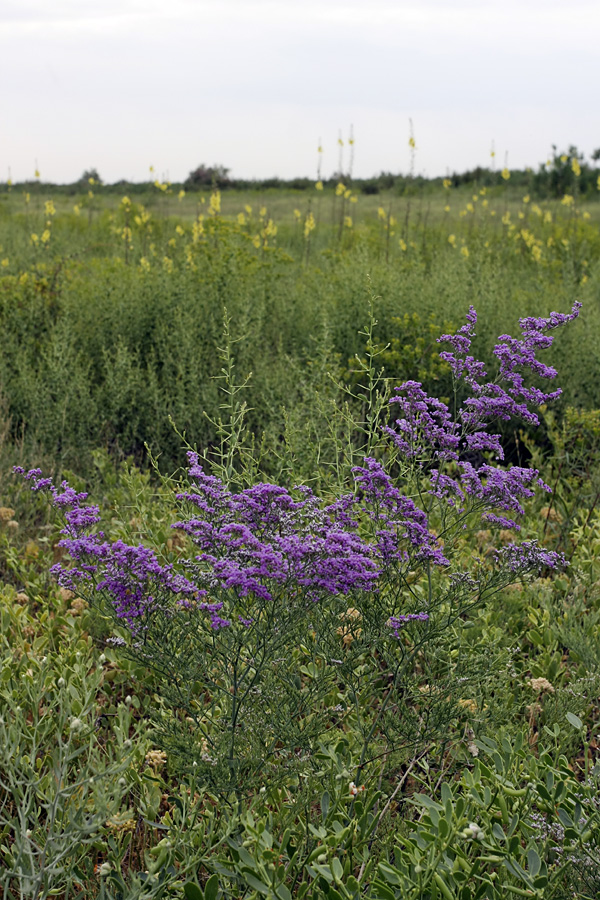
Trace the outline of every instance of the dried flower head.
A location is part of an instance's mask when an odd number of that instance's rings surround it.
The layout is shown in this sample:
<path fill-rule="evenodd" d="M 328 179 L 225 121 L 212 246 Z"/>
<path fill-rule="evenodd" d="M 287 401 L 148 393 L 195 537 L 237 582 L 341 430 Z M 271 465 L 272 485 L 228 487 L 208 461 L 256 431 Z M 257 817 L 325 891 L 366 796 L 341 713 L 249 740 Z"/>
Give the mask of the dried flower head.
<path fill-rule="evenodd" d="M 532 689 L 538 693 L 555 693 L 555 690 L 552 684 L 544 677 L 537 677 L 539 678 L 534 678 L 529 681 L 528 684 Z"/>

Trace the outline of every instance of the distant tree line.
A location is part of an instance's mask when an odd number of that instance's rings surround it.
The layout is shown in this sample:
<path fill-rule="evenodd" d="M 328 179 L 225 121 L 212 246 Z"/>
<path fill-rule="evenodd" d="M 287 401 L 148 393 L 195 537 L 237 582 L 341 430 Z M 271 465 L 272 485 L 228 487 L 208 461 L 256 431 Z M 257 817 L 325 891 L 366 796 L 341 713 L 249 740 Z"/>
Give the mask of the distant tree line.
<path fill-rule="evenodd" d="M 598 195 L 598 178 L 600 174 L 600 148 L 595 149 L 588 162 L 576 146 L 572 145 L 565 151 L 560 153 L 554 145 L 552 155 L 546 163 L 540 165 L 538 169 L 510 170 L 510 185 L 522 188 L 538 198 L 563 196 L 567 193 L 588 196 Z M 370 195 L 391 191 L 399 195 L 411 195 L 439 187 L 445 179 L 455 187 L 466 185 L 493 187 L 505 183 L 507 171 L 483 167 L 477 167 L 462 173 L 453 173 L 443 177 L 428 178 L 422 175 L 407 175 L 384 172 L 367 179 L 355 178 L 343 173 L 336 173 L 323 181 L 324 187 L 333 186 L 342 181 L 355 190 Z M 203 163 L 190 172 L 185 181 L 169 185 L 173 190 L 202 191 L 209 189 L 261 190 L 270 189 L 282 189 L 305 191 L 314 189 L 315 178 L 298 177 L 289 179 L 274 177 L 263 179 L 244 179 L 231 176 L 230 169 L 220 164 L 207 165 Z M 43 184 L 61 193 L 75 195 L 96 185 L 109 192 L 146 193 L 156 182 L 132 182 L 121 180 L 111 184 L 104 183 L 96 168 L 86 169 L 78 180 L 70 184 L 57 185 Z M 18 185 L 26 189 L 41 182 L 31 180 Z M 11 186 L 6 183 L 0 185 L 0 191 L 6 192 Z"/>

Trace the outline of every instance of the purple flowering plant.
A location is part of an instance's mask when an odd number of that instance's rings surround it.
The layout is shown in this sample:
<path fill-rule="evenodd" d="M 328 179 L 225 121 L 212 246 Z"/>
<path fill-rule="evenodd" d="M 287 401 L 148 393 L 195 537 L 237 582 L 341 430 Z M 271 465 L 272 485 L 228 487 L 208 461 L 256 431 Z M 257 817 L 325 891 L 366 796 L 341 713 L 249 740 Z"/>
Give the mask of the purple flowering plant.
<path fill-rule="evenodd" d="M 465 387 L 468 396 L 452 410 L 412 380 L 399 386 L 389 404 L 398 418 L 381 429 L 384 440 L 352 470 L 352 485 L 332 498 L 322 499 L 306 486 L 289 488 L 260 481 L 236 492 L 190 449 L 186 476 L 173 498 L 179 512 L 174 524 L 184 550 L 177 562 L 168 563 L 151 547 L 108 538 L 101 527 L 100 510 L 65 482 L 57 487 L 37 469 L 21 473 L 35 491 L 46 491 L 64 519 L 60 542 L 68 559 L 52 569 L 60 584 L 84 595 L 110 613 L 117 627 L 111 641 L 160 675 L 162 695 L 155 721 L 167 748 L 216 790 L 240 792 L 277 773 L 309 766 L 317 744 L 334 727 L 354 732 L 358 759 L 357 785 L 372 758 L 424 740 L 448 721 L 449 707 L 420 691 L 426 659 L 430 678 L 456 678 L 460 674 L 447 649 L 464 616 L 516 579 L 560 567 L 565 559 L 531 541 L 509 544 L 484 561 L 475 558 L 468 573 L 453 565 L 454 542 L 482 521 L 518 532 L 525 501 L 548 489 L 535 469 L 504 465 L 500 436 L 492 431 L 493 423 L 516 417 L 535 424 L 535 407 L 560 395 L 525 383 L 527 374 L 553 380 L 557 372 L 537 359 L 537 352 L 552 345 L 552 330 L 578 317 L 580 303 L 570 313 L 520 319 L 521 338 L 502 335 L 493 350 L 499 367 L 494 381 L 470 352 L 477 319 L 473 307 L 458 332 L 438 339 L 450 348 L 440 354 L 452 370 L 456 391 Z M 479 466 L 464 457 L 479 454 Z"/>

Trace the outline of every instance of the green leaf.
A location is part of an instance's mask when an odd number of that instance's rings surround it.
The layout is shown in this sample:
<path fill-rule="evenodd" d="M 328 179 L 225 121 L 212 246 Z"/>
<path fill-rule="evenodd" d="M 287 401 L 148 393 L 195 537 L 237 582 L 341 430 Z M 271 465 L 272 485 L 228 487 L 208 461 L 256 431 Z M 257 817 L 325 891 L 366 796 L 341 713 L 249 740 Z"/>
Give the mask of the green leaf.
<path fill-rule="evenodd" d="M 532 877 L 535 877 L 539 873 L 541 866 L 541 860 L 537 852 L 534 848 L 530 848 L 527 853 L 527 857 L 528 869 Z"/>
<path fill-rule="evenodd" d="M 218 892 L 218 877 L 216 873 L 213 873 L 206 883 L 204 891 L 204 900 L 216 900 Z"/>
<path fill-rule="evenodd" d="M 341 863 L 338 857 L 333 857 L 331 864 L 331 868 L 333 873 L 334 879 L 338 882 L 342 881 L 343 875 L 343 868 Z"/>
<path fill-rule="evenodd" d="M 193 882 L 187 882 L 184 886 L 184 893 L 187 900 L 205 900 L 205 896 L 200 888 Z"/>
<path fill-rule="evenodd" d="M 576 729 L 581 730 L 583 726 L 582 720 L 577 716 L 571 712 L 567 712 L 566 717 L 567 721 Z"/>
<path fill-rule="evenodd" d="M 255 890 L 262 894 L 267 895 L 271 892 L 271 888 L 267 885 L 257 878 L 252 874 L 248 872 L 244 872 L 243 877 L 247 884 Z"/>

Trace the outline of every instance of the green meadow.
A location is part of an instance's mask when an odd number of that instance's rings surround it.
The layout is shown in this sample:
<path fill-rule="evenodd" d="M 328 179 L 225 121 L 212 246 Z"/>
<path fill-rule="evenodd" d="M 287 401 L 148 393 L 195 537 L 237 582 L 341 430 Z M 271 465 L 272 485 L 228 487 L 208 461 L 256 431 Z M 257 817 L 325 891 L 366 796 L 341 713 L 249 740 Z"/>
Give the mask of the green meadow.
<path fill-rule="evenodd" d="M 466 178 L 318 182 L 299 186 L 241 185 L 191 189 L 183 185 L 2 185 L 0 198 L 0 894 L 6 898 L 115 898 L 405 900 L 597 897 L 600 892 L 600 588 L 600 175 L 565 155 L 541 173 L 477 172 Z M 132 637 L 106 588 L 89 579 L 60 587 L 53 566 L 71 567 L 63 511 L 12 469 L 38 467 L 58 485 L 64 479 L 97 506 L 103 542 L 151 550 L 159 564 L 195 580 L 206 577 L 182 494 L 193 489 L 185 468 L 189 451 L 235 500 L 266 485 L 309 488 L 328 516 L 342 497 L 362 497 L 355 470 L 371 458 L 384 466 L 392 485 L 427 514 L 429 532 L 448 558 L 440 568 L 411 545 L 381 588 L 341 587 L 311 607 L 302 574 L 277 581 L 277 616 L 259 591 L 208 581 L 180 627 L 178 613 L 147 614 L 143 631 Z M 499 335 L 519 336 L 519 318 L 570 312 L 580 302 L 581 311 L 539 356 L 556 370 L 561 396 L 540 406 L 538 422 L 512 418 L 494 424 L 505 450 L 502 462 L 483 449 L 473 464 L 536 470 L 546 486 L 518 496 L 520 532 L 481 517 L 487 484 L 461 507 L 430 499 L 439 446 L 417 464 L 386 439 L 398 416 L 391 401 L 402 382 L 417 382 L 455 415 L 465 396 L 436 338 L 460 329 L 471 306 L 478 312 L 472 351 L 493 374 Z M 533 573 L 501 564 L 514 540 L 532 542 L 549 556 Z M 355 536 L 372 547 L 385 514 L 357 506 Z M 201 600 L 230 615 L 229 629 L 198 619 Z M 237 559 L 238 547 L 224 541 L 214 559 Z M 390 642 L 390 616 L 406 617 Z M 119 576 L 131 598 L 129 561 Z M 145 604 L 151 588 L 136 580 Z M 446 470 L 454 479 L 464 456 Z"/>

